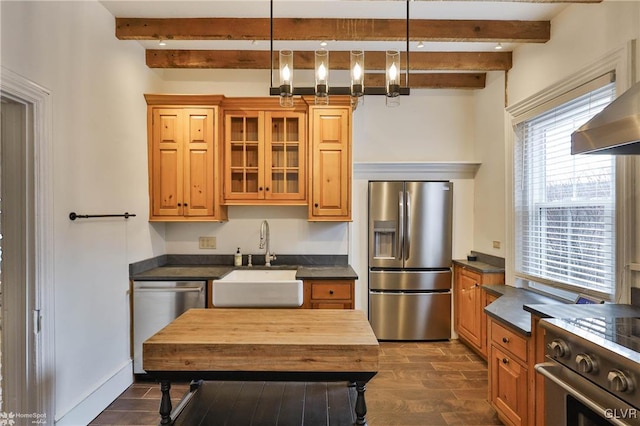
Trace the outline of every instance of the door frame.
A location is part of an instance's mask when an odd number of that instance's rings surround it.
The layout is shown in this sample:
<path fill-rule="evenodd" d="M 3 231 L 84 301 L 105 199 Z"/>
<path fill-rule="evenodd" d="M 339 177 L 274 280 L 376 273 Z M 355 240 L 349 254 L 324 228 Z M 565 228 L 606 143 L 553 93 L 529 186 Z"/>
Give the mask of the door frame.
<path fill-rule="evenodd" d="M 51 92 L 42 86 L 2 66 L 0 70 L 0 95 L 25 106 L 29 116 L 27 132 L 27 140 L 30 145 L 27 149 L 28 161 L 32 163 L 33 179 L 33 199 L 27 200 L 28 214 L 33 222 L 33 235 L 28 235 L 34 254 L 32 288 L 27 289 L 28 297 L 26 316 L 32 321 L 26 329 L 34 332 L 32 359 L 27 365 L 34 377 L 26 379 L 36 387 L 28 390 L 30 412 L 42 414 L 46 424 L 53 424 L 55 413 L 55 400 L 54 299 L 53 188 L 52 112 Z"/>

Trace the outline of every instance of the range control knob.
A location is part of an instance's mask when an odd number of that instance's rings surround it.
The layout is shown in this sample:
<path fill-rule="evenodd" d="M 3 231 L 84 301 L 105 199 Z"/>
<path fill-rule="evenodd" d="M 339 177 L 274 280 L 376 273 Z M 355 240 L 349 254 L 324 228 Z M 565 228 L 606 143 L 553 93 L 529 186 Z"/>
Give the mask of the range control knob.
<path fill-rule="evenodd" d="M 575 360 L 578 371 L 582 373 L 596 373 L 598 370 L 598 366 L 596 360 L 589 355 L 581 353 L 576 356 Z"/>
<path fill-rule="evenodd" d="M 570 351 L 568 346 L 563 340 L 559 339 L 555 339 L 549 343 L 548 348 L 550 349 L 551 353 L 554 358 L 562 358 L 570 355 Z"/>
<path fill-rule="evenodd" d="M 627 374 L 617 369 L 612 369 L 614 370 L 610 370 L 607 376 L 608 385 L 611 390 L 617 392 L 629 392 L 633 390 L 633 385 L 632 381 Z"/>

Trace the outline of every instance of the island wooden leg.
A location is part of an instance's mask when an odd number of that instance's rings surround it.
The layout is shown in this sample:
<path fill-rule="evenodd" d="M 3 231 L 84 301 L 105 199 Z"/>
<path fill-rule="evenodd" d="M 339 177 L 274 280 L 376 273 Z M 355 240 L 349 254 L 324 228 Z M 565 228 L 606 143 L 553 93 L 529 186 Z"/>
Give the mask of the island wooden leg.
<path fill-rule="evenodd" d="M 365 416 L 367 411 L 364 392 L 365 393 L 366 388 L 366 382 L 356 382 L 356 386 L 357 396 L 355 408 L 356 416 L 356 425 L 367 425 Z"/>
<path fill-rule="evenodd" d="M 170 390 L 171 386 L 170 381 L 166 380 L 160 380 L 161 400 L 159 412 L 161 416 L 161 425 L 171 425 L 172 421 L 171 417 L 172 405 L 170 395 Z"/>

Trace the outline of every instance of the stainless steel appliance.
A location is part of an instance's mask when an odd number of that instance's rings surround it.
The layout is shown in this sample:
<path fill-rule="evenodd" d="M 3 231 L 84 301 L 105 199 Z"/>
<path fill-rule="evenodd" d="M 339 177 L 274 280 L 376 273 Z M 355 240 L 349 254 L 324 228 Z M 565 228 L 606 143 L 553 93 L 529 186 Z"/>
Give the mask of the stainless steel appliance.
<path fill-rule="evenodd" d="M 451 338 L 452 232 L 452 183 L 443 181 L 370 181 L 369 187 L 369 320 L 378 340 L 441 340 Z"/>
<path fill-rule="evenodd" d="M 206 308 L 206 281 L 183 282 L 159 281 L 135 281 L 133 285 L 133 322 L 132 326 L 133 332 L 133 368 L 135 374 L 145 374 L 142 365 L 142 343 L 187 310 L 193 308 Z"/>
<path fill-rule="evenodd" d="M 537 372 L 545 377 L 545 426 L 640 425 L 640 322 L 640 318 L 600 318 L 562 319 L 546 319 L 541 321 L 541 326 L 545 329 L 546 357 L 549 361 L 535 366 Z"/>

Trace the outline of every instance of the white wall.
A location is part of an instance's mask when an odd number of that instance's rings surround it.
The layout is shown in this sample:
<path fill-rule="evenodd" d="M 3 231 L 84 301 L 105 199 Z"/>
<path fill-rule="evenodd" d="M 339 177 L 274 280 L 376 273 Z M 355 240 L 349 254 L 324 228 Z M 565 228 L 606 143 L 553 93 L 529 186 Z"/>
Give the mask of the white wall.
<path fill-rule="evenodd" d="M 473 249 L 480 252 L 505 258 L 506 237 L 505 218 L 505 170 L 504 135 L 505 115 L 503 110 L 505 101 L 505 72 L 488 72 L 485 89 L 475 91 L 475 157 L 481 163 L 475 179 L 475 202 L 473 208 Z M 498 241 L 500 248 L 493 248 L 493 241 Z"/>
<path fill-rule="evenodd" d="M 551 22 L 551 41 L 540 45 L 528 45 L 520 47 L 514 52 L 513 62 L 514 66 L 508 75 L 508 98 L 510 104 L 517 103 L 535 95 L 550 86 L 581 71 L 601 58 L 616 50 L 626 47 L 630 40 L 640 39 L 640 1 L 605 1 L 597 4 L 575 4 L 569 6 Z M 509 170 L 512 166 L 512 161 L 509 157 L 505 165 Z M 640 68 L 637 68 L 635 80 L 640 80 Z M 629 76 L 622 73 L 617 77 L 623 79 Z M 627 295 L 623 294 L 621 300 L 626 300 Z M 636 242 L 631 242 L 631 246 L 637 246 Z M 624 198 L 630 198 L 628 193 Z"/>
<path fill-rule="evenodd" d="M 119 42 L 115 37 L 115 20 L 99 3 L 88 2 L 1 2 L 2 66 L 50 90 L 52 99 L 54 168 L 53 177 L 54 229 L 50 230 L 54 236 L 55 334 L 55 397 L 55 413 L 46 413 L 48 419 L 61 420 L 60 424 L 86 424 L 120 393 L 132 381 L 129 348 L 128 263 L 165 252 L 162 231 L 158 232 L 147 223 L 146 110 L 143 93 L 157 90 L 157 76 L 144 66 L 144 51 L 136 44 Z M 68 220 L 68 214 L 72 211 L 82 214 L 119 213 L 127 212 L 139 214 L 136 218 L 107 220 Z"/>

